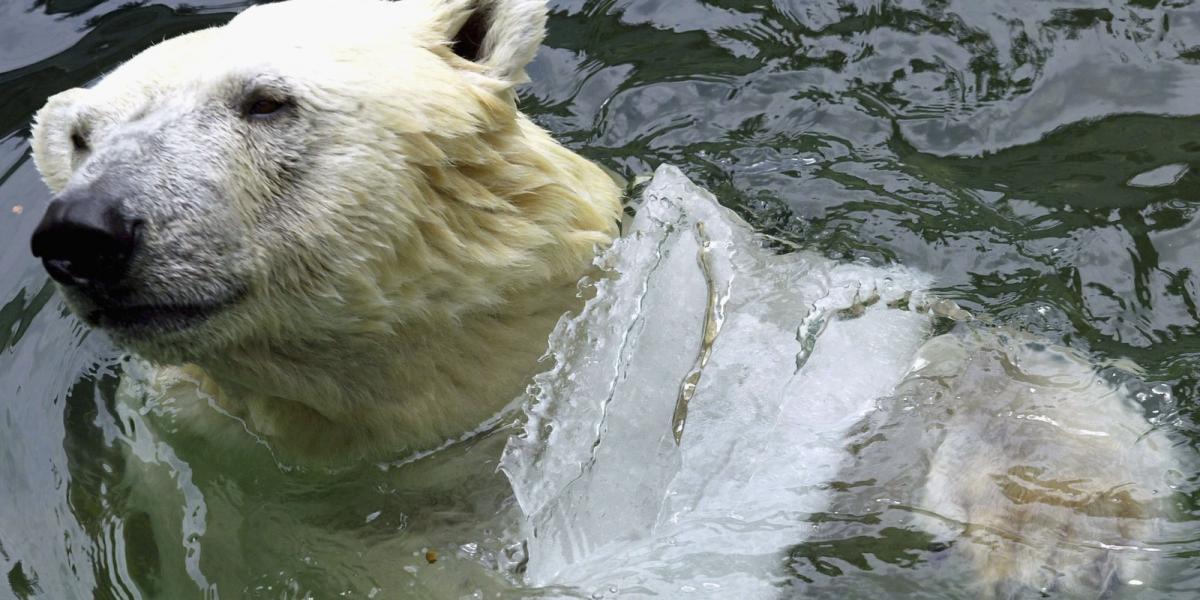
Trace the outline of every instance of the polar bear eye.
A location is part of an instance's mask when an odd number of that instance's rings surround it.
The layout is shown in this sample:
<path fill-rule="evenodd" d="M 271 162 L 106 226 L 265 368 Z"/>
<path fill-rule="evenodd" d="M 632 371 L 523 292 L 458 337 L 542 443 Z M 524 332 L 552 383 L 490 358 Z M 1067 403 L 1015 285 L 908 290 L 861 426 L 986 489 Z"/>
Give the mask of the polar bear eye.
<path fill-rule="evenodd" d="M 248 105 L 246 111 L 247 115 L 251 117 L 266 117 L 274 114 L 278 112 L 286 106 L 286 102 L 264 98 L 259 98 L 251 101 Z"/>

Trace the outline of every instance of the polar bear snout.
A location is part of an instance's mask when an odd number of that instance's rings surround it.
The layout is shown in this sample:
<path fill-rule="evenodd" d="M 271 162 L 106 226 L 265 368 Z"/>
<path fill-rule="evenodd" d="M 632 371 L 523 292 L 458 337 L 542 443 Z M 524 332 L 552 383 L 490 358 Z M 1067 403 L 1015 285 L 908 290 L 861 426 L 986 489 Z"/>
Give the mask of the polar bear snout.
<path fill-rule="evenodd" d="M 121 199 L 89 189 L 68 191 L 52 201 L 31 239 L 31 248 L 34 256 L 40 258 L 49 275 L 60 284 L 74 287 L 114 286 L 125 275 L 138 244 L 138 233 L 143 221 L 132 216 L 124 209 Z"/>
<path fill-rule="evenodd" d="M 162 334 L 194 329 L 247 296 L 249 286 L 236 217 L 214 198 L 210 183 L 191 179 L 166 182 L 182 189 L 186 183 L 193 196 L 171 196 L 157 174 L 166 172 L 163 166 L 144 159 L 139 171 L 129 171 L 127 162 L 119 161 L 95 166 L 95 177 L 71 184 L 52 200 L 29 242 L 33 255 L 41 260 L 49 276 L 57 283 L 70 310 L 86 323 L 107 330 L 117 342 L 127 345 L 161 341 Z"/>

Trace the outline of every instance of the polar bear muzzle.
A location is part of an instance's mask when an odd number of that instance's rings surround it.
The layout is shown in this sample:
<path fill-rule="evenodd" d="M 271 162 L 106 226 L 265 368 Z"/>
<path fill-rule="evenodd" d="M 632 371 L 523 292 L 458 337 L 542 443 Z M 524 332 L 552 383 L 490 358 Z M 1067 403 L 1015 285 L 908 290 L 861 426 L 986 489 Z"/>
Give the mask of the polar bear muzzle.
<path fill-rule="evenodd" d="M 127 271 L 130 259 L 136 248 L 141 220 L 131 216 L 123 209 L 121 199 L 111 195 L 87 190 L 74 190 L 60 196 L 51 202 L 44 217 L 33 234 L 31 245 L 34 256 L 40 258 L 51 277 L 60 284 L 77 287 L 110 286 L 119 281 Z"/>
<path fill-rule="evenodd" d="M 95 185 L 68 189 L 53 199 L 31 239 L 31 251 L 40 259 L 51 278 L 60 284 L 70 304 L 84 321 L 122 334 L 144 337 L 164 332 L 184 329 L 203 321 L 244 294 L 235 287 L 223 286 L 221 293 L 179 294 L 163 289 L 158 277 L 146 268 L 132 269 L 135 259 L 150 253 L 150 260 L 162 261 L 162 252 L 143 252 L 146 218 L 135 208 L 131 208 L 104 178 Z"/>
<path fill-rule="evenodd" d="M 164 178 L 161 174 L 172 172 L 170 161 L 178 162 L 181 157 L 145 150 L 133 161 L 132 156 L 114 152 L 111 157 L 96 157 L 90 164 L 91 176 L 69 184 L 53 198 L 31 239 L 31 249 L 61 290 L 68 305 L 85 323 L 108 330 L 120 341 L 129 343 L 157 338 L 166 333 L 191 329 L 245 296 L 245 277 L 239 274 L 235 257 L 240 250 L 236 222 L 217 199 L 220 195 L 208 181 L 187 177 Z M 152 136 L 135 145 L 118 131 L 112 134 L 107 143 L 150 148 L 162 144 Z"/>

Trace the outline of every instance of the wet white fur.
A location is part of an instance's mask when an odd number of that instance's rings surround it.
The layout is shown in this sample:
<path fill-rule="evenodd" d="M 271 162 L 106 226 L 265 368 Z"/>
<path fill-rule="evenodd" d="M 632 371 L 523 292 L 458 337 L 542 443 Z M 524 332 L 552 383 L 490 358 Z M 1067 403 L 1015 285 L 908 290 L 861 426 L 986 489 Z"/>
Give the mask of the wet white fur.
<path fill-rule="evenodd" d="M 319 461 L 394 454 L 437 444 L 478 424 L 521 391 L 545 347 L 546 335 L 560 316 L 580 304 L 576 289 L 597 248 L 611 242 L 619 216 L 619 189 L 601 169 L 560 145 L 516 110 L 513 87 L 542 40 L 546 8 L 541 0 L 404 0 L 295 0 L 250 8 L 226 25 L 164 41 L 125 63 L 89 90 L 69 90 L 52 98 L 38 115 L 32 143 L 37 166 L 53 191 L 87 185 L 105 173 L 137 162 L 127 179 L 148 193 L 139 211 L 170 213 L 149 227 L 151 264 L 140 264 L 150 299 L 198 301 L 245 284 L 249 297 L 196 328 L 147 338 L 114 332 L 115 340 L 165 367 L 158 375 L 168 388 L 186 372 L 217 393 L 217 405 L 287 454 Z M 283 80 L 294 95 L 303 120 L 292 124 L 261 127 L 220 108 L 261 79 L 267 86 Z M 489 4 L 492 24 L 477 63 L 453 55 L 449 39 L 477 4 Z M 228 430 L 230 419 L 197 404 L 189 426 L 202 436 Z M 135 141 L 141 136 L 163 142 L 175 154 L 169 164 Z M 286 182 L 272 165 L 281 156 L 305 167 Z M 74 152 L 70 135 L 81 130 L 89 136 L 90 152 Z M 72 307 L 86 303 L 67 294 Z"/>

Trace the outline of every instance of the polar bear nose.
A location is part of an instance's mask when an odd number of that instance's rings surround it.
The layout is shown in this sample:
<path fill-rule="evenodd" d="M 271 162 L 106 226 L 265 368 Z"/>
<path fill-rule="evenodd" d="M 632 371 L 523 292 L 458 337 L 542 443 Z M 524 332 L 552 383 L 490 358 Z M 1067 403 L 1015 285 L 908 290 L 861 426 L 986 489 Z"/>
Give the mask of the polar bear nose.
<path fill-rule="evenodd" d="M 51 202 L 44 217 L 34 232 L 31 241 L 31 248 L 35 257 L 41 258 L 46 269 L 52 278 L 62 284 L 77 286 L 114 284 L 125 274 L 137 243 L 137 231 L 141 223 L 126 214 L 119 199 L 80 190 L 64 193 Z"/>

